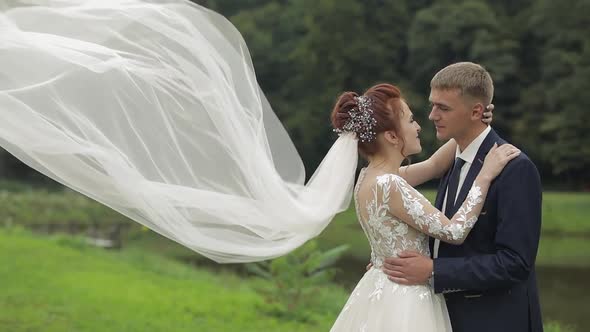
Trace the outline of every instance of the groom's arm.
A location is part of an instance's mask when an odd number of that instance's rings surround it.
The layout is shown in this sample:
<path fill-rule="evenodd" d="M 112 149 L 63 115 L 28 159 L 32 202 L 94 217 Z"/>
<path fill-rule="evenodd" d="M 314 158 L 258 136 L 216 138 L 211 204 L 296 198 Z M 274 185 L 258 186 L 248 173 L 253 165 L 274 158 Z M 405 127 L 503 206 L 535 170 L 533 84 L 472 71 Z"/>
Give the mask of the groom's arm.
<path fill-rule="evenodd" d="M 433 261 L 435 293 L 439 293 L 449 289 L 472 290 L 481 290 L 510 287 L 527 279 L 531 270 L 534 266 L 539 242 L 541 225 L 541 207 L 542 191 L 539 175 L 535 166 L 528 158 L 521 156 L 510 163 L 497 180 L 498 190 L 497 213 L 498 221 L 495 239 L 496 253 L 467 257 L 445 258 L 438 258 Z"/>

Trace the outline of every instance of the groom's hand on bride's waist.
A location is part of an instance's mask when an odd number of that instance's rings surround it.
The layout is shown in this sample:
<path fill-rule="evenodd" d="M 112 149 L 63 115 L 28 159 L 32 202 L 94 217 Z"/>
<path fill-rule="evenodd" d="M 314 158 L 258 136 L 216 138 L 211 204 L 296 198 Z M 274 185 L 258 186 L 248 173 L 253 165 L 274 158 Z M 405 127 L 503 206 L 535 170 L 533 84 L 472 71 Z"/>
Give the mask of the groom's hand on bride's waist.
<path fill-rule="evenodd" d="M 399 284 L 410 285 L 417 285 L 428 284 L 428 281 L 432 274 L 433 268 L 433 263 L 432 259 L 417 252 L 409 251 L 404 251 L 397 257 L 390 257 L 385 259 L 382 269 L 389 279 Z"/>

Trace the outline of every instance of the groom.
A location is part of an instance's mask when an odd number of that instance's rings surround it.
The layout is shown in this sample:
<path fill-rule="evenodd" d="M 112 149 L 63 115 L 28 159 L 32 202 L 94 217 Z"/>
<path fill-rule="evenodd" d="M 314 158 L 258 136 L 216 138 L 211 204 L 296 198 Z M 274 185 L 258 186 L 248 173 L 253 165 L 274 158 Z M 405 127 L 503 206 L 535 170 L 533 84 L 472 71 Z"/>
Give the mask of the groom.
<path fill-rule="evenodd" d="M 521 153 L 519 157 L 510 162 L 492 184 L 476 225 L 462 245 L 450 245 L 434 239 L 429 240 L 432 257 L 426 257 L 414 252 L 404 252 L 397 258 L 388 258 L 384 265 L 384 271 L 394 282 L 410 285 L 431 283 L 436 293 L 442 293 L 445 298 L 454 332 L 488 331 L 519 332 L 543 330 L 535 271 L 535 260 L 539 242 L 541 222 L 541 198 L 542 192 L 539 175 L 535 166 L 525 154 Z M 443 140 L 454 138 L 458 145 L 454 165 L 442 179 L 439 186 L 435 204 L 449 219 L 453 216 L 466 198 L 468 191 L 481 168 L 486 155 L 493 145 L 506 143 L 493 129 L 480 121 L 485 107 L 490 104 L 493 96 L 493 82 L 488 72 L 480 65 L 468 62 L 451 64 L 440 71 L 432 78 L 430 100 L 432 107 L 429 119 L 434 122 L 438 139 Z"/>

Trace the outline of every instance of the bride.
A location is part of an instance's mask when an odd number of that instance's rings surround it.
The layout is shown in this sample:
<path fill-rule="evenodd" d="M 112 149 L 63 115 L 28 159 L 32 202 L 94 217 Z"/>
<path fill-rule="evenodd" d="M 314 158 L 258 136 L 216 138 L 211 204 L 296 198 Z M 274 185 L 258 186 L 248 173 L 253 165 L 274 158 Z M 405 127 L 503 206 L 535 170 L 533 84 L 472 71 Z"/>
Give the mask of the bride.
<path fill-rule="evenodd" d="M 343 93 L 338 100 L 332 113 L 332 121 L 335 131 L 343 134 L 352 133 L 359 137 L 359 151 L 369 162 L 368 166 L 362 169 L 354 192 L 354 200 L 358 219 L 371 245 L 371 260 L 372 266 L 356 286 L 334 325 L 331 331 L 452 331 L 444 299 L 441 294 L 435 294 L 430 285 L 406 286 L 390 281 L 381 270 L 385 257 L 395 257 L 403 251 L 410 250 L 429 256 L 428 235 L 453 244 L 461 244 L 477 220 L 491 182 L 502 170 L 507 162 L 518 156 L 520 151 L 512 145 L 506 144 L 492 148 L 486 157 L 482 168 L 460 209 L 450 220 L 422 195 L 412 187 L 446 171 L 457 146 L 452 139 L 428 160 L 411 167 L 399 168 L 406 157 L 421 152 L 419 136 L 420 128 L 398 88 L 388 84 L 380 84 L 368 89 L 361 97 L 352 92 Z"/>
<path fill-rule="evenodd" d="M 366 330 L 393 329 L 393 323 L 416 332 L 423 323 L 428 331 L 448 325 L 443 301 L 433 295 L 427 286 L 402 287 L 385 280 L 378 268 L 382 258 L 404 248 L 427 250 L 424 233 L 457 243 L 465 237 L 481 207 L 489 182 L 508 160 L 504 153 L 519 153 L 509 145 L 498 148 L 486 159 L 485 169 L 460 214 L 448 221 L 411 187 L 443 172 L 432 168 L 432 162 L 419 163 L 398 174 L 408 178 L 407 182 L 397 175 L 403 157 L 419 152 L 418 126 L 411 118 L 411 112 L 394 86 L 376 86 L 360 97 L 344 93 L 334 110 L 333 125 L 341 134 L 307 184 L 301 157 L 258 86 L 247 48 L 239 32 L 224 17 L 186 0 L 60 0 L 12 1 L 0 9 L 0 146 L 37 171 L 125 215 L 139 223 L 219 263 L 259 261 L 285 255 L 320 233 L 337 213 L 347 209 L 351 200 L 359 150 L 370 162 L 362 172 L 356 192 L 357 212 L 373 249 L 373 267 L 360 282 L 334 326 L 334 330 L 366 326 Z M 434 160 L 451 160 L 452 141 L 441 149 Z"/>

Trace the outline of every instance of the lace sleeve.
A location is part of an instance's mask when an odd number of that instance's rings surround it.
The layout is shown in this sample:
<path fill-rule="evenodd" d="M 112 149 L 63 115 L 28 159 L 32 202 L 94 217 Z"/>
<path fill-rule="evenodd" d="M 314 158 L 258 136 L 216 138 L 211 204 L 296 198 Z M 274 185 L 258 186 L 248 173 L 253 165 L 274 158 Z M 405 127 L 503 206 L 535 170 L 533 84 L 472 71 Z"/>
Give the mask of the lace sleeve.
<path fill-rule="evenodd" d="M 450 220 L 440 211 L 435 208 L 425 197 L 412 187 L 402 177 L 392 174 L 387 174 L 377 178 L 377 184 L 383 192 L 384 197 L 389 203 L 389 211 L 392 215 L 424 233 L 448 243 L 457 244 L 461 244 L 465 239 L 475 224 L 477 220 L 487 193 L 488 186 L 483 187 L 475 182 L 470 190 L 466 199 L 455 215 Z"/>

